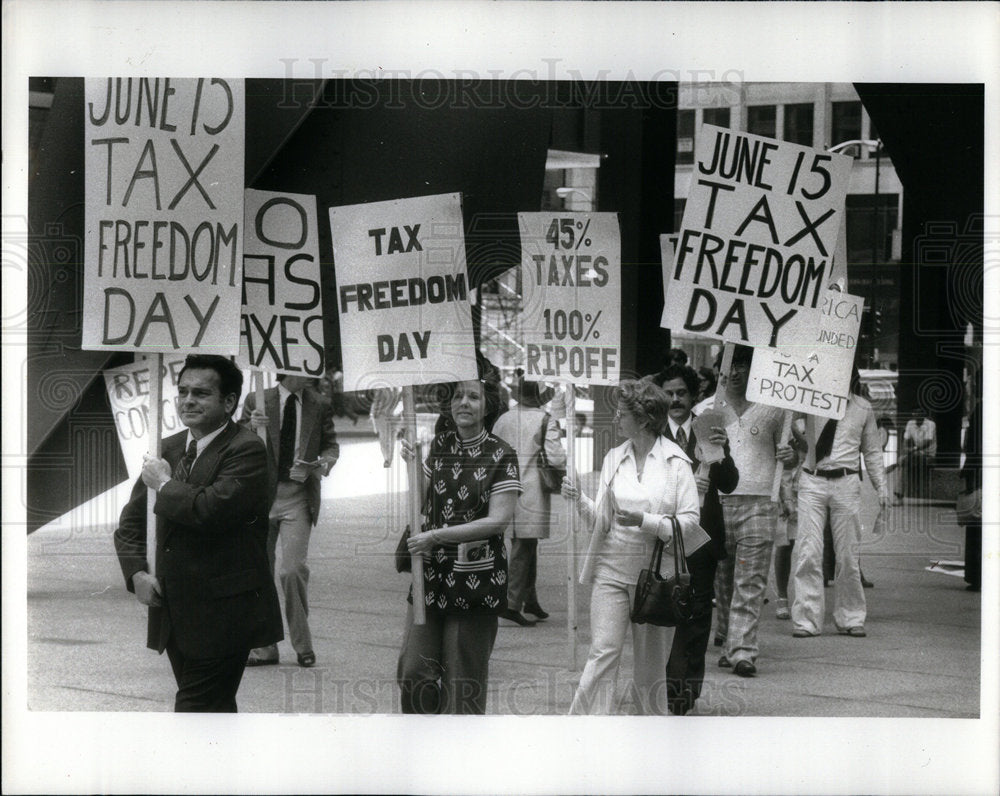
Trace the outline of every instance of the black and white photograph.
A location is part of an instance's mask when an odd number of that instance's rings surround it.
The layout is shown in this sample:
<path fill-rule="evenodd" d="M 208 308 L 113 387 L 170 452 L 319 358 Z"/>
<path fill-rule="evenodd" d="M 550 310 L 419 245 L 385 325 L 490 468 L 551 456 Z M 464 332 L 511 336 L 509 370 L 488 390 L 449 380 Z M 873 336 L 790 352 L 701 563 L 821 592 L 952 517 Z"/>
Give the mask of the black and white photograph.
<path fill-rule="evenodd" d="M 4 2 L 4 531 L 3 792 L 993 793 L 1000 785 L 998 671 L 997 311 L 1000 17 L 996 3 L 552 3 Z"/>

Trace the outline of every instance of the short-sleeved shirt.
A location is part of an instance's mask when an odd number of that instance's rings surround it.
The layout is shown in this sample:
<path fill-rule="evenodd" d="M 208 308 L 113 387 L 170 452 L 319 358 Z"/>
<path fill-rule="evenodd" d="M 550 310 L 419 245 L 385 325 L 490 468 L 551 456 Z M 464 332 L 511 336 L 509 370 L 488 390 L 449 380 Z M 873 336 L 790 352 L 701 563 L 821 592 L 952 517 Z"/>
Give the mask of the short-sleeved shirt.
<path fill-rule="evenodd" d="M 509 491 L 519 495 L 521 490 L 517 457 L 513 449 L 502 440 L 484 430 L 474 438 L 462 441 L 453 429 L 436 435 L 424 464 L 424 473 L 428 480 L 426 515 L 428 530 L 463 524 L 489 516 L 489 501 L 493 495 Z M 507 560 L 503 534 L 499 533 L 481 541 L 435 547 L 424 567 L 425 604 L 428 609 L 450 612 L 471 612 L 498 613 L 506 608 Z"/>

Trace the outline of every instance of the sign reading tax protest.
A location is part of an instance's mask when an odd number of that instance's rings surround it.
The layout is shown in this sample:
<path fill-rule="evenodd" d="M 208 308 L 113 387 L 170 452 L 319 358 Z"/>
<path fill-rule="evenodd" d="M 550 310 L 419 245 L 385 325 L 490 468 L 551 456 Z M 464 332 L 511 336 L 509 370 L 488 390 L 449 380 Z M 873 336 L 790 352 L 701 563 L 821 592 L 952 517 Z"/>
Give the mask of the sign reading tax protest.
<path fill-rule="evenodd" d="M 243 308 L 238 363 L 251 368 L 295 375 L 320 376 L 324 368 L 324 344 L 318 240 L 316 197 L 309 195 L 275 193 L 248 189 L 245 193 L 245 205 L 243 271 Z"/>
<path fill-rule="evenodd" d="M 619 381 L 621 354 L 621 250 L 619 221 L 616 213 L 565 213 L 557 215 L 550 213 L 518 213 L 522 253 L 521 273 L 523 304 L 519 325 L 524 344 L 525 379 L 612 386 Z"/>
<path fill-rule="evenodd" d="M 405 386 L 477 378 L 460 194 L 455 193 L 331 208 L 329 212 L 337 283 L 345 392 L 377 386 Z"/>
<path fill-rule="evenodd" d="M 242 80 L 146 78 L 86 79 L 85 134 L 86 213 L 82 348 L 166 352 L 200 349 L 219 354 L 237 353 L 242 278 L 244 151 L 244 89 Z"/>
<path fill-rule="evenodd" d="M 846 156 L 705 124 L 701 129 L 690 190 L 670 274 L 665 315 L 671 329 L 718 339 L 764 346 L 782 346 L 790 339 L 800 339 L 819 325 L 821 303 L 829 286 L 835 246 L 843 217 L 852 159 Z"/>
<path fill-rule="evenodd" d="M 821 306 L 821 319 L 818 327 L 800 340 L 787 339 L 779 349 L 759 347 L 754 350 L 746 397 L 751 401 L 834 419 L 843 419 L 850 393 L 850 379 L 857 345 L 864 300 L 860 297 L 846 294 L 832 288 L 825 292 Z"/>

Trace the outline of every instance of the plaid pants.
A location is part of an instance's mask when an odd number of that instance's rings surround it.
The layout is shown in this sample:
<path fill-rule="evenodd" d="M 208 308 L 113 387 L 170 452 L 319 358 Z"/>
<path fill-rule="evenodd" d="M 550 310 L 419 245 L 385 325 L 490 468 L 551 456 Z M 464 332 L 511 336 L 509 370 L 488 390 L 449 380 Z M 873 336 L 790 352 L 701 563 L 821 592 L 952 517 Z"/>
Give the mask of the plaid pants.
<path fill-rule="evenodd" d="M 726 530 L 726 544 L 727 558 L 720 561 L 716 578 L 717 618 L 716 635 L 725 639 L 724 653 L 733 665 L 742 660 L 755 661 L 758 655 L 757 630 L 765 593 L 778 515 L 778 504 L 763 496 L 722 496 L 722 505 Z"/>

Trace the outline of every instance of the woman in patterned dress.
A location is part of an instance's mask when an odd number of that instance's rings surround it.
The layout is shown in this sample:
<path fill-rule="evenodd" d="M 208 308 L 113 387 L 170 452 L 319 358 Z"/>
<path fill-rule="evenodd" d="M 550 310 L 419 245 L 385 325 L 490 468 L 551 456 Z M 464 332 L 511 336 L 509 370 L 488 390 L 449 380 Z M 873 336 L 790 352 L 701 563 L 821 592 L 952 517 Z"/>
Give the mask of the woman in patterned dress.
<path fill-rule="evenodd" d="M 486 419 L 494 417 L 500 406 L 497 380 L 489 378 L 450 384 L 444 407 L 454 426 L 434 436 L 423 469 L 427 497 L 425 530 L 408 538 L 409 553 L 424 556 L 426 623 L 414 626 L 412 604 L 408 607 L 405 632 L 397 668 L 402 713 L 485 714 L 488 664 L 497 632 L 499 614 L 506 609 L 507 563 L 503 535 L 512 518 L 521 488 L 516 454 L 510 446 L 486 430 Z M 403 439 L 400 453 L 407 461 L 414 455 L 411 443 Z"/>
<path fill-rule="evenodd" d="M 563 479 L 562 495 L 575 501 L 585 525 L 593 530 L 580 581 L 592 584 L 590 616 L 592 639 L 588 658 L 570 709 L 571 714 L 609 714 L 615 712 L 617 675 L 627 633 L 631 626 L 634 661 L 632 691 L 635 712 L 646 716 L 667 714 L 666 665 L 673 634 L 672 629 L 630 622 L 630 609 L 639 572 L 649 564 L 656 537 L 671 542 L 674 517 L 687 538 L 696 534 L 699 520 L 699 498 L 689 458 L 679 446 L 660 433 L 667 421 L 669 402 L 662 390 L 650 382 L 621 381 L 616 422 L 625 442 L 605 455 L 596 502 L 584 495 L 569 477 Z"/>

